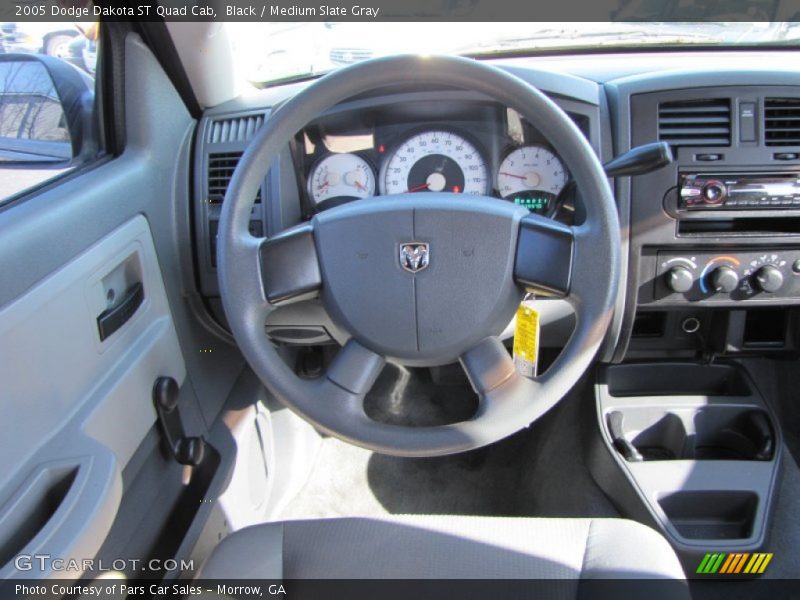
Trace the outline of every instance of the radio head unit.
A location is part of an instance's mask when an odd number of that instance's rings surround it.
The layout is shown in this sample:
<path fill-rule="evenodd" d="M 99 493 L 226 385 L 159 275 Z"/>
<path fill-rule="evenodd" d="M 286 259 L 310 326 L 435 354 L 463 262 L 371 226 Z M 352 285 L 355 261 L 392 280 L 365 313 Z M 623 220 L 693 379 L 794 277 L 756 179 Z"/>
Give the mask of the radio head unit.
<path fill-rule="evenodd" d="M 703 174 L 684 173 L 680 177 L 678 203 L 678 208 L 684 210 L 760 210 L 793 209 L 800 210 L 800 173 L 759 173 L 741 174 L 725 173 Z"/>

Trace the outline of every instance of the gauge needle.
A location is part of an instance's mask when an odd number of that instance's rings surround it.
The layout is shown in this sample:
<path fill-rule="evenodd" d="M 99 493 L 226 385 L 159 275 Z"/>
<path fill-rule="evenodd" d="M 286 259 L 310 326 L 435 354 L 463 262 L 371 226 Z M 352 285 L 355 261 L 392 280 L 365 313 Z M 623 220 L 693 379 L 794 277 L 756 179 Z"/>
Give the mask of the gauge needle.
<path fill-rule="evenodd" d="M 525 176 L 521 176 L 516 174 L 505 172 L 501 172 L 498 174 L 506 176 L 523 180 L 527 179 L 526 178 Z"/>
<path fill-rule="evenodd" d="M 428 183 L 424 183 L 413 187 L 408 190 L 408 193 L 411 193 L 421 191 L 426 189 L 431 185 Z"/>
<path fill-rule="evenodd" d="M 355 181 L 355 185 L 359 190 L 364 191 L 366 190 L 366 188 L 361 182 L 357 181 Z"/>

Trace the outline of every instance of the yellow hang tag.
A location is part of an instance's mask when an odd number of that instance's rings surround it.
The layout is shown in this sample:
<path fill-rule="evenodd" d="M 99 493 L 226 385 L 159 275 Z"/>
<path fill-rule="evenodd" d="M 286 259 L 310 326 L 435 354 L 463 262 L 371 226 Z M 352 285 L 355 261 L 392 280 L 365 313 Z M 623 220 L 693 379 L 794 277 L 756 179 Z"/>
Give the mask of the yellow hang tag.
<path fill-rule="evenodd" d="M 527 377 L 533 377 L 537 375 L 539 340 L 539 312 L 533 308 L 531 301 L 524 301 L 517 310 L 514 334 L 513 351 L 513 359 L 518 372 Z"/>

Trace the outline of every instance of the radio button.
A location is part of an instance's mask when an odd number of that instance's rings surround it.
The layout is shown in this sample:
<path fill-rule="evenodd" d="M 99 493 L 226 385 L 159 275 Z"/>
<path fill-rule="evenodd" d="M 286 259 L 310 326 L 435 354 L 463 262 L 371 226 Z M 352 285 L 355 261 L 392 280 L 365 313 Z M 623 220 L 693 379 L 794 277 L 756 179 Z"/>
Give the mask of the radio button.
<path fill-rule="evenodd" d="M 703 198 L 706 203 L 714 205 L 719 204 L 725 199 L 726 193 L 726 189 L 725 184 L 717 180 L 711 180 L 706 183 L 703 188 Z"/>

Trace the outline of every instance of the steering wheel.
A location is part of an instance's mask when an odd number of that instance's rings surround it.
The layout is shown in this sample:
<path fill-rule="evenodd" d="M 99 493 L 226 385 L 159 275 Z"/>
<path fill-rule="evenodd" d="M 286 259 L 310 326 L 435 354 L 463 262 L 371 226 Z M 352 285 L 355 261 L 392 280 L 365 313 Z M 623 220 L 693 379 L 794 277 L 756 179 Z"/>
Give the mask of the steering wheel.
<path fill-rule="evenodd" d="M 271 115 L 242 156 L 225 195 L 218 232 L 219 283 L 226 317 L 242 353 L 268 390 L 293 411 L 324 432 L 370 450 L 391 455 L 423 457 L 457 453 L 487 445 L 528 426 L 558 402 L 588 369 L 610 325 L 620 274 L 620 245 L 618 217 L 607 179 L 594 152 L 572 120 L 546 96 L 522 80 L 495 67 L 459 57 L 394 56 L 366 61 L 331 73 L 304 89 Z M 251 207 L 267 167 L 298 131 L 337 103 L 356 95 L 393 85 L 400 81 L 478 91 L 519 112 L 546 137 L 565 161 L 585 199 L 585 222 L 570 228 L 504 200 L 451 193 L 404 194 L 360 200 L 318 213 L 311 221 L 268 239 L 252 237 L 248 231 Z M 366 415 L 363 400 L 388 359 L 412 366 L 431 366 L 460 361 L 479 399 L 479 408 L 471 420 L 433 427 L 406 427 L 376 422 Z M 314 380 L 302 379 L 284 362 L 265 334 L 265 318 L 277 306 L 318 294 L 333 321 L 350 335 L 324 375 Z M 562 352 L 543 375 L 530 379 L 519 374 L 498 336 L 511 320 L 526 290 L 536 290 L 565 298 L 575 307 L 576 327 Z"/>

